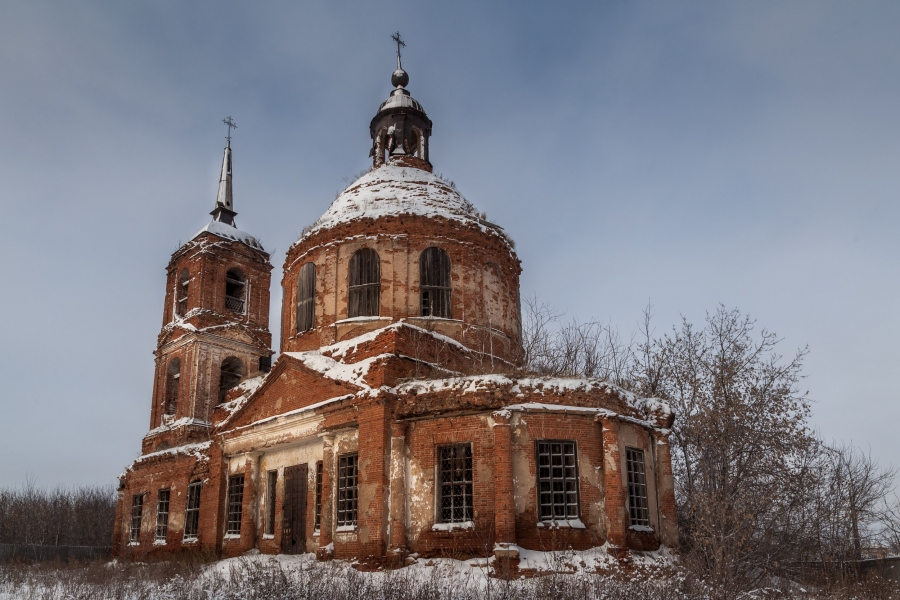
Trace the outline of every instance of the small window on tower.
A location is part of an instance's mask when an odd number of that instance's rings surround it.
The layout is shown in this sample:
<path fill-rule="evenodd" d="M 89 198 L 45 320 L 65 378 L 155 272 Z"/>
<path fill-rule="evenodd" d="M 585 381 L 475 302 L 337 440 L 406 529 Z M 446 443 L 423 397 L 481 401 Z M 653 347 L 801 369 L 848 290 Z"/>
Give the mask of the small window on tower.
<path fill-rule="evenodd" d="M 349 266 L 349 295 L 348 318 L 363 316 L 380 316 L 380 259 L 377 253 L 368 247 L 359 250 L 352 256 Z"/>
<path fill-rule="evenodd" d="M 244 373 L 244 368 L 242 362 L 237 357 L 228 357 L 222 363 L 220 371 L 219 402 L 220 404 L 224 402 L 228 391 L 240 383 Z"/>
<path fill-rule="evenodd" d="M 420 257 L 420 273 L 421 315 L 445 318 L 451 318 L 451 303 L 450 262 L 448 254 L 443 249 L 436 247 L 431 247 L 423 251 Z"/>
<path fill-rule="evenodd" d="M 246 279 L 242 272 L 238 269 L 230 269 L 226 275 L 225 298 L 225 308 L 239 314 L 244 314 L 246 302 Z"/>
<path fill-rule="evenodd" d="M 302 333 L 314 327 L 315 298 L 316 276 L 316 268 L 314 263 L 306 263 L 300 270 L 298 280 L 297 309 L 297 333 Z"/>
<path fill-rule="evenodd" d="M 165 395 L 165 415 L 172 415 L 176 413 L 180 387 L 180 358 L 174 358 L 170 360 L 167 371 Z"/>
<path fill-rule="evenodd" d="M 187 310 L 188 296 L 190 276 L 188 269 L 184 268 L 180 273 L 176 287 L 176 306 L 175 310 L 177 316 L 182 317 L 186 314 Z"/>

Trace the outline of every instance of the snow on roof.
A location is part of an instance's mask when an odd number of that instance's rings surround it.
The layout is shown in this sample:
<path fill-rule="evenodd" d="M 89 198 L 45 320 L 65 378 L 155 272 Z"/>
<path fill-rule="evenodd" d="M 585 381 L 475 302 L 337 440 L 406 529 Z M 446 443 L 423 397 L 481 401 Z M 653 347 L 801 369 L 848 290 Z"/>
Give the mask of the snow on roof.
<path fill-rule="evenodd" d="M 221 404 L 217 408 L 227 412 L 227 417 L 220 423 L 220 427 L 228 422 L 235 413 L 246 404 L 249 399 L 262 385 L 270 373 L 246 379 L 240 382 L 234 389 L 241 391 L 241 395 L 226 403 Z"/>
<path fill-rule="evenodd" d="M 191 425 L 196 425 L 206 427 L 210 426 L 209 422 L 191 417 L 184 417 L 168 424 L 164 424 L 151 430 L 144 436 L 145 438 L 149 437 L 184 426 Z"/>
<path fill-rule="evenodd" d="M 241 242 L 253 248 L 261 251 L 265 251 L 259 240 L 255 237 L 228 224 L 218 221 L 213 220 L 190 239 L 192 240 L 204 232 L 208 232 L 223 238 Z"/>
<path fill-rule="evenodd" d="M 301 240 L 321 230 L 362 218 L 376 218 L 388 216 L 413 215 L 432 217 L 442 217 L 499 234 L 506 239 L 500 228 L 481 219 L 474 206 L 447 182 L 437 175 L 421 169 L 396 165 L 388 163 L 370 171 L 358 179 L 339 195 L 321 218 L 302 236 Z"/>
<path fill-rule="evenodd" d="M 373 341 L 383 333 L 392 330 L 398 330 L 402 328 L 407 328 L 422 334 L 426 334 L 443 343 L 456 347 L 461 350 L 468 352 L 476 352 L 456 340 L 445 335 L 416 326 L 404 321 L 399 321 L 386 326 L 331 345 L 322 347 L 320 351 L 324 354 L 334 358 L 341 358 L 350 353 L 354 353 L 359 345 Z"/>
<path fill-rule="evenodd" d="M 202 460 L 207 458 L 204 453 L 210 449 L 211 441 L 202 442 L 182 445 L 146 454 L 139 457 L 134 461 L 133 466 L 145 461 L 168 455 L 189 455 Z"/>
<path fill-rule="evenodd" d="M 308 351 L 306 352 L 285 352 L 284 354 L 303 363 L 306 367 L 318 372 L 329 379 L 349 383 L 365 390 L 371 388 L 364 379 L 374 363 L 393 356 L 393 354 L 380 354 L 355 363 L 343 363 L 324 355 L 319 351 Z"/>

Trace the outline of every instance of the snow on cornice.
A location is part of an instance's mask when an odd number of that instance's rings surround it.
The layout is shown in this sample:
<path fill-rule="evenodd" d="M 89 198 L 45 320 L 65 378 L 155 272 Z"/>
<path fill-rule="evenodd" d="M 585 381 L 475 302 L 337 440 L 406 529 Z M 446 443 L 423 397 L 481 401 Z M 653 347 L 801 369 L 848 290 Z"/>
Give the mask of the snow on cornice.
<path fill-rule="evenodd" d="M 205 454 L 209 449 L 211 445 L 210 441 L 193 443 L 160 450 L 140 456 L 134 462 L 126 471 L 132 470 L 137 465 L 147 461 L 165 456 L 179 456 L 177 455 L 192 456 L 200 460 L 207 460 L 208 456 Z"/>
<path fill-rule="evenodd" d="M 360 219 L 411 215 L 429 217 L 441 217 L 478 228 L 498 235 L 509 244 L 509 240 L 501 227 L 488 222 L 480 216 L 474 206 L 447 182 L 437 175 L 422 169 L 389 164 L 385 164 L 364 174 L 339 195 L 324 214 L 304 233 L 295 245 L 318 232 Z"/>

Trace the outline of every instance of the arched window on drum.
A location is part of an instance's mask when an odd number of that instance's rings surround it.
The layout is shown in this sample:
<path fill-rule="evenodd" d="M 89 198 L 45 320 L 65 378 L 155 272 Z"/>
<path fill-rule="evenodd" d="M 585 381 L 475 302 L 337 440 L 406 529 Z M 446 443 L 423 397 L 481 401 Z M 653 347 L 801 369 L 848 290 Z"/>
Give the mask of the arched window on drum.
<path fill-rule="evenodd" d="M 423 251 L 420 257 L 420 299 L 421 315 L 425 316 L 445 318 L 451 318 L 451 291 L 450 260 L 448 254 L 443 249 L 436 247 L 430 247 Z"/>
<path fill-rule="evenodd" d="M 380 259 L 377 252 L 369 248 L 362 248 L 352 256 L 349 266 L 349 283 L 348 318 L 363 316 L 380 316 Z"/>
<path fill-rule="evenodd" d="M 298 334 L 314 328 L 315 306 L 316 269 L 315 264 L 310 262 L 303 265 L 299 273 L 297 287 L 296 321 Z"/>

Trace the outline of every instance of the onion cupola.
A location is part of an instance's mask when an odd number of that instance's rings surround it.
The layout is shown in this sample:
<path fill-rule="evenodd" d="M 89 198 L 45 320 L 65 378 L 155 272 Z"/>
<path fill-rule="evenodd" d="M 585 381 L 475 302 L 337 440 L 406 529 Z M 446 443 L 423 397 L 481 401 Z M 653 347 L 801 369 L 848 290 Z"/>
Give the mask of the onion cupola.
<path fill-rule="evenodd" d="M 409 76 L 402 68 L 398 51 L 398 64 L 390 79 L 394 89 L 370 122 L 372 168 L 347 187 L 316 222 L 307 228 L 287 253 L 283 277 L 282 352 L 312 350 L 402 321 L 440 333 L 468 347 L 503 360 L 516 360 L 521 344 L 519 289 L 520 263 L 509 236 L 461 195 L 453 182 L 433 173 L 429 150 L 432 123 L 419 102 L 408 92 Z"/>

